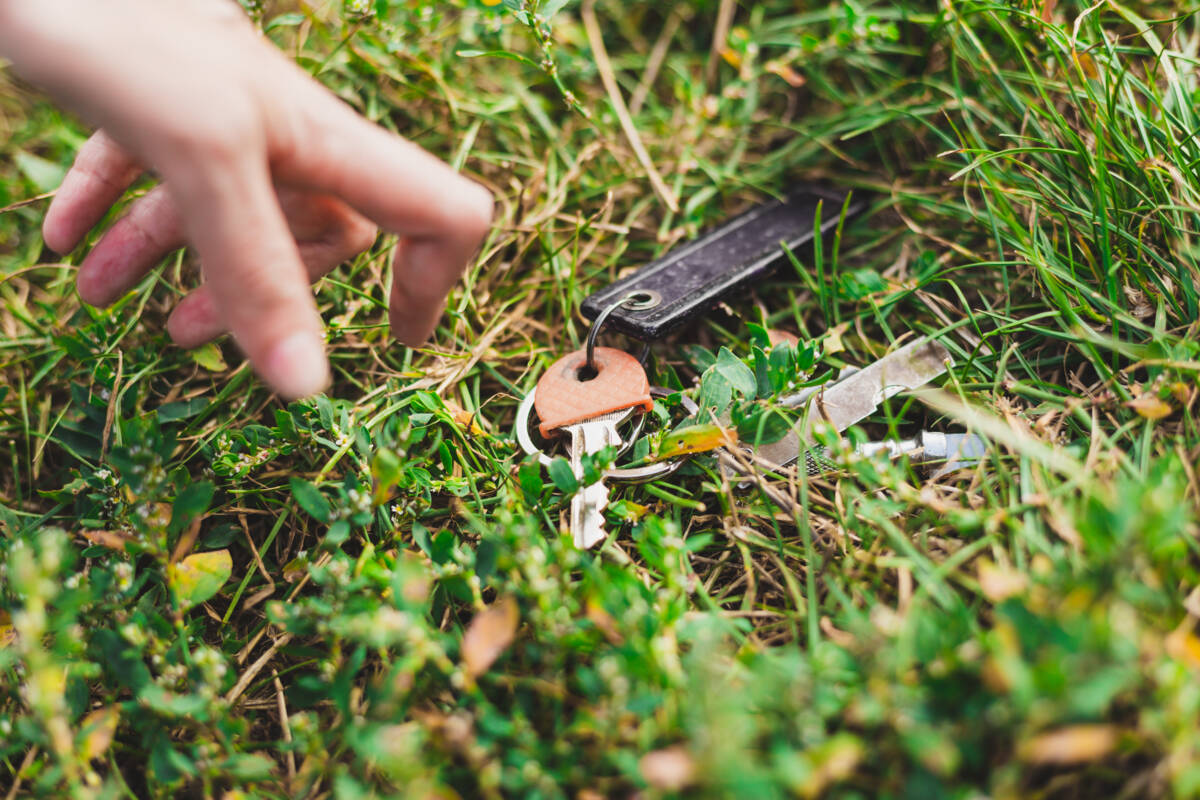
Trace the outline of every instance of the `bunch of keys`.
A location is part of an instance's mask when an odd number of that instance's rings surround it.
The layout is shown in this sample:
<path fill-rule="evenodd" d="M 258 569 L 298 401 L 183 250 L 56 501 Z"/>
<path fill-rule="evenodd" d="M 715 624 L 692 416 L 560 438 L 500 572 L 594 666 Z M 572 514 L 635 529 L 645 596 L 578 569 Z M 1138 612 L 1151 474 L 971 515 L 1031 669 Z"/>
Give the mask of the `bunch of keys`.
<path fill-rule="evenodd" d="M 518 409 L 516 428 L 518 441 L 527 453 L 538 456 L 543 466 L 548 466 L 552 459 L 534 443 L 529 431 L 531 412 L 536 412 L 539 432 L 545 440 L 563 435 L 567 440 L 570 465 L 577 479 L 584 480 L 583 456 L 596 454 L 605 447 L 617 447 L 619 457 L 627 453 L 641 433 L 645 420 L 644 414 L 653 407 L 653 398 L 669 395 L 669 390 L 651 386 L 641 360 L 621 350 L 596 346 L 596 339 L 607 315 L 603 313 L 592 325 L 584 349 L 567 354 L 550 366 Z M 683 463 L 674 459 L 638 467 L 610 469 L 598 481 L 581 488 L 571 500 L 569 528 L 575 545 L 586 550 L 606 539 L 603 511 L 607 506 L 609 491 L 604 480 L 633 483 L 648 481 L 671 474 Z M 622 435 L 618 426 L 636 416 L 636 422 L 628 435 Z M 610 312 L 625 302 L 635 302 L 640 298 L 631 296 L 610 307 Z M 693 415 L 698 408 L 689 400 L 685 400 L 685 409 Z"/>
<path fill-rule="evenodd" d="M 822 188 L 809 186 L 745 213 L 585 299 L 582 311 L 593 320 L 584 349 L 564 355 L 549 368 L 517 410 L 516 435 L 521 447 L 547 467 L 553 460 L 534 442 L 530 432 L 531 417 L 536 411 L 539 431 L 544 439 L 565 438 L 573 474 L 583 483 L 583 457 L 616 446 L 620 458 L 638 438 L 655 397 L 673 393 L 650 386 L 643 364 L 650 348 L 648 344 L 639 359 L 615 348 L 596 347 L 596 338 L 607 322 L 623 333 L 647 342 L 658 339 L 721 302 L 729 294 L 766 276 L 785 254 L 807 245 L 839 223 L 839 215 L 822 218 L 821 208 L 839 209 L 845 219 L 861 213 L 866 204 Z M 944 346 L 923 338 L 823 388 L 784 399 L 784 405 L 809 408 L 801 423 L 779 442 L 754 448 L 756 456 L 782 468 L 804 457 L 810 475 L 827 467 L 811 448 L 811 424 L 822 418 L 839 432 L 869 415 L 886 397 L 921 386 L 945 372 L 952 361 Z M 606 482 L 641 482 L 667 476 L 683 463 L 677 459 L 638 467 L 609 469 L 598 481 L 584 487 L 572 498 L 569 525 L 576 547 L 591 548 L 606 539 L 603 512 L 609 499 Z M 967 465 L 982 455 L 987 443 L 974 435 L 925 432 L 910 440 L 872 443 L 861 450 L 942 463 L 941 473 Z M 697 414 L 696 404 L 683 396 L 688 415 Z M 622 434 L 620 426 L 632 420 L 632 430 Z"/>

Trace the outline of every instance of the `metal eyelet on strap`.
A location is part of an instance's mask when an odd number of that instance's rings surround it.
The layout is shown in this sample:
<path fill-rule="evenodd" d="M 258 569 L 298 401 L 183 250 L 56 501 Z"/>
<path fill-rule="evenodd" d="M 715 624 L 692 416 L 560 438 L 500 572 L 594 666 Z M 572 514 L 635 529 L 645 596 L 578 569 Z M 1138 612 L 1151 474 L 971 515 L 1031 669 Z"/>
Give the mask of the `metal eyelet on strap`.
<path fill-rule="evenodd" d="M 648 290 L 633 290 L 601 311 L 592 323 L 587 334 L 585 346 L 586 356 L 586 368 L 594 373 L 597 369 L 594 357 L 596 341 L 609 316 L 615 311 L 623 306 L 633 310 L 652 308 L 661 302 L 661 297 L 655 292 Z M 650 345 L 646 343 L 638 359 L 644 366 L 649 353 Z"/>

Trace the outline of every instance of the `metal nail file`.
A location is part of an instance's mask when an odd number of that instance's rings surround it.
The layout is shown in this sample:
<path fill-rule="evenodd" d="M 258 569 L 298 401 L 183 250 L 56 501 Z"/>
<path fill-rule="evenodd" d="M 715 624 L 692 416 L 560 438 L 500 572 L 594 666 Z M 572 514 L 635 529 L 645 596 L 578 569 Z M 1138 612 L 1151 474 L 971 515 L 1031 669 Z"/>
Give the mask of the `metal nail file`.
<path fill-rule="evenodd" d="M 849 374 L 830 385 L 783 398 L 780 404 L 793 408 L 807 407 L 800 422 L 781 439 L 755 448 L 756 455 L 782 467 L 795 462 L 812 443 L 812 429 L 822 420 L 840 432 L 869 416 L 886 399 L 906 390 L 918 388 L 946 372 L 953 363 L 952 356 L 944 346 L 927 337 L 911 343 L 875 362 Z"/>

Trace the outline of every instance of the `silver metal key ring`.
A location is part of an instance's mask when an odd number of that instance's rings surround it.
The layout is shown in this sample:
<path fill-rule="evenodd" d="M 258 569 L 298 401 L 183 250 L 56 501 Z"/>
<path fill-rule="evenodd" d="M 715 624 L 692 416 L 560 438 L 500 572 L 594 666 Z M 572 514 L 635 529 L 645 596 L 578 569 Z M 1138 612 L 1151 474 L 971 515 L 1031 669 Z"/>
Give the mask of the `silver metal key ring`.
<path fill-rule="evenodd" d="M 594 359 L 594 352 L 597 338 L 607 319 L 612 313 L 622 306 L 626 306 L 632 310 L 655 307 L 662 299 L 656 297 L 656 293 L 646 290 L 633 290 L 601 311 L 592 323 L 586 338 L 585 348 L 587 369 L 595 372 L 597 368 Z M 644 365 L 649 352 L 650 346 L 646 344 L 638 360 Z"/>
<path fill-rule="evenodd" d="M 637 467 L 608 469 L 604 474 L 604 479 L 617 482 L 634 483 L 646 482 L 672 474 L 684 463 L 684 459 L 678 458 Z M 530 434 L 530 421 L 533 411 L 536 394 L 536 386 L 521 402 L 518 408 L 516 420 L 516 436 L 519 444 L 528 455 L 536 455 L 540 464 L 547 468 L 554 460 L 535 444 Z M 688 397 L 682 394 L 681 401 L 689 416 L 698 412 L 698 406 Z M 675 393 L 675 391 L 661 387 L 651 387 L 650 392 L 651 396 L 660 399 Z M 623 453 L 637 440 L 646 414 L 642 414 L 628 445 L 623 448 Z"/>
<path fill-rule="evenodd" d="M 536 388 L 529 392 L 521 402 L 518 408 L 516 420 L 516 436 L 519 444 L 528 455 L 536 455 L 542 467 L 549 467 L 553 460 L 534 444 L 529 432 L 529 423 L 535 400 L 536 392 Z"/>

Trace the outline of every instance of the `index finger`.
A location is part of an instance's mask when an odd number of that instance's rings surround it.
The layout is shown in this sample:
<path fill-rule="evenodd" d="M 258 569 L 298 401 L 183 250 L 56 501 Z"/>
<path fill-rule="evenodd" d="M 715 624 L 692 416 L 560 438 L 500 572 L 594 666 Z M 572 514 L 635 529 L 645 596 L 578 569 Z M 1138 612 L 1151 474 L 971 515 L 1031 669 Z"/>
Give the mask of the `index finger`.
<path fill-rule="evenodd" d="M 302 150 L 299 161 L 287 167 L 290 178 L 338 196 L 381 227 L 403 237 L 395 255 L 390 317 L 393 335 L 405 343 L 418 344 L 430 336 L 440 316 L 445 298 L 466 268 L 491 226 L 493 207 L 492 194 L 476 182 L 469 180 L 423 149 L 357 116 L 352 110 L 331 98 L 331 103 L 336 109 L 314 123 L 319 135 Z"/>

